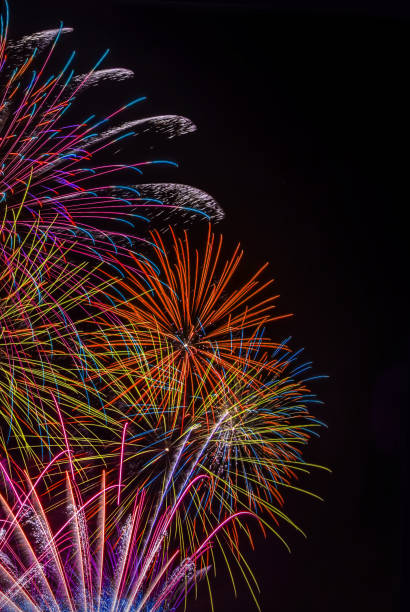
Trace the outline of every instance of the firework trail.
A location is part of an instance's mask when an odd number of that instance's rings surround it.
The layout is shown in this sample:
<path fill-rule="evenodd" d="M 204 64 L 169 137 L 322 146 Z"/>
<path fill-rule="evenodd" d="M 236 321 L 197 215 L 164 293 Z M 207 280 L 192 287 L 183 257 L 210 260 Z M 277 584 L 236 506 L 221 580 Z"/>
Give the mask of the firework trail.
<path fill-rule="evenodd" d="M 186 482 L 171 504 L 163 505 L 160 500 L 150 499 L 144 491 L 137 491 L 134 495 L 132 510 L 109 536 L 109 505 L 116 499 L 119 483 L 107 484 L 104 471 L 99 490 L 84 501 L 80 488 L 68 473 L 57 485 L 66 496 L 65 508 L 56 514 L 39 491 L 45 474 L 53 464 L 54 460 L 43 469 L 39 477 L 34 482 L 25 474 L 13 480 L 7 471 L 2 467 L 4 490 L 0 495 L 0 610 L 48 612 L 148 612 L 174 610 L 185 601 L 189 592 L 208 571 L 207 560 L 213 541 L 229 522 L 244 518 L 245 512 L 228 517 L 197 538 L 197 545 L 192 549 L 179 549 L 173 542 L 174 523 L 183 521 L 183 508 L 187 496 L 200 487 L 206 476 L 198 476 Z"/>
<path fill-rule="evenodd" d="M 18 222 L 18 233 L 24 235 L 35 222 L 42 231 L 52 226 L 52 231 L 46 232 L 50 241 L 63 240 L 72 242 L 77 254 L 103 259 L 109 251 L 127 254 L 134 246 L 135 223 L 152 217 L 156 212 L 179 211 L 181 215 L 218 219 L 223 216 L 222 210 L 208 194 L 189 186 L 171 183 L 159 184 L 144 183 L 124 185 L 116 183 L 116 176 L 130 175 L 140 177 L 145 166 L 156 164 L 176 164 L 170 161 L 154 159 L 128 164 L 105 164 L 102 158 L 122 141 L 143 134 L 171 138 L 194 131 L 195 127 L 189 119 L 171 114 L 115 122 L 130 109 L 138 108 L 145 98 L 140 97 L 121 106 L 105 117 L 88 116 L 80 121 L 62 123 L 77 99 L 88 89 L 106 81 L 119 81 L 132 77 L 132 71 L 121 68 L 104 69 L 100 67 L 108 52 L 104 53 L 87 74 L 76 74 L 74 67 L 75 52 L 71 54 L 62 68 L 54 75 L 49 73 L 56 47 L 62 37 L 71 32 L 71 28 L 60 28 L 31 34 L 17 41 L 8 41 L 8 6 L 6 2 L 1 20 L 0 41 L 0 203 L 7 208 L 9 214 L 4 223 L 5 230 L 8 223 L 13 224 L 13 211 L 18 210 L 24 198 L 23 210 Z"/>

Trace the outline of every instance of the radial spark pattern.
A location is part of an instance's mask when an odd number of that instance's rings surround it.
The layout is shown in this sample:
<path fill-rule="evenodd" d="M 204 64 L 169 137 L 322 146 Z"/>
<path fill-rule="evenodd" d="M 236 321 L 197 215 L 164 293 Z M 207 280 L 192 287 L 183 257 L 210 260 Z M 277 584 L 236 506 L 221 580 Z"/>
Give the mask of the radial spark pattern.
<path fill-rule="evenodd" d="M 108 485 L 103 472 L 100 490 L 84 500 L 80 488 L 69 474 L 56 486 L 65 489 L 66 506 L 57 513 L 53 512 L 46 495 L 38 493 L 44 473 L 52 466 L 52 461 L 34 482 L 25 475 L 23 483 L 12 479 L 2 465 L 2 475 L 6 488 L 0 495 L 0 609 L 18 612 L 153 612 L 176 610 L 200 577 L 206 574 L 208 569 L 206 562 L 212 541 L 228 522 L 242 517 L 247 513 L 238 513 L 215 525 L 200 538 L 195 548 L 180 550 L 174 543 L 175 522 L 183 526 L 183 508 L 187 495 L 200 486 L 203 477 L 194 478 L 187 482 L 171 504 L 163 505 L 161 496 L 156 499 L 148 498 L 144 491 L 136 491 L 131 511 L 112 531 L 108 527 L 109 505 L 117 499 L 118 483 Z M 59 493 L 54 485 L 53 494 Z"/>
<path fill-rule="evenodd" d="M 122 380 L 125 388 L 122 395 L 136 387 L 146 387 L 147 375 L 160 388 L 169 385 L 170 376 L 178 378 L 181 395 L 178 403 L 194 410 L 196 404 L 201 404 L 215 388 L 223 386 L 229 377 L 245 377 L 252 361 L 253 349 L 257 344 L 258 354 L 280 346 L 261 333 L 263 325 L 288 315 L 273 315 L 276 297 L 267 292 L 272 281 L 261 281 L 265 265 L 245 283 L 236 288 L 232 280 L 243 256 L 238 246 L 231 258 L 225 261 L 221 259 L 222 236 L 218 241 L 209 230 L 204 250 L 196 250 L 190 246 L 187 232 L 181 240 L 171 231 L 171 241 L 164 241 L 158 233 L 151 235 L 156 250 L 150 259 L 135 260 L 133 264 L 136 274 L 127 267 L 123 267 L 124 276 L 117 282 L 123 298 L 113 295 L 111 304 L 103 308 L 111 312 L 111 324 L 101 336 L 99 341 L 90 342 L 90 349 L 110 360 L 113 355 L 110 367 L 117 381 Z M 267 360 L 264 367 L 276 369 L 274 362 Z M 261 367 L 259 356 L 254 359 L 255 367 Z M 145 373 L 141 381 L 140 369 L 141 361 Z"/>
<path fill-rule="evenodd" d="M 150 159 L 128 164 L 105 163 L 123 140 L 143 134 L 172 138 L 195 130 L 193 123 L 185 117 L 165 115 L 118 121 L 119 117 L 138 107 L 146 98 L 141 96 L 120 106 L 106 116 L 98 117 L 94 114 L 78 118 L 75 113 L 77 99 L 89 88 L 108 81 L 121 81 L 132 76 L 132 71 L 123 68 L 105 69 L 100 68 L 108 52 L 104 53 L 88 73 L 75 74 L 75 52 L 71 53 L 62 67 L 52 74 L 55 51 L 62 37 L 71 32 L 71 28 L 61 28 L 34 33 L 16 41 L 8 41 L 8 5 L 1 20 L 0 45 L 0 205 L 6 205 L 10 214 L 3 225 L 13 224 L 12 212 L 19 209 L 24 199 L 24 207 L 18 223 L 18 234 L 25 234 L 34 222 L 42 229 L 46 229 L 49 239 L 71 241 L 77 253 L 99 259 L 106 257 L 108 251 L 126 254 L 131 249 L 137 250 L 135 223 L 149 220 L 157 212 L 180 210 L 181 214 L 209 218 L 220 218 L 224 213 L 208 194 L 192 187 L 175 183 L 145 183 L 134 178 L 142 175 L 144 167 L 154 164 L 176 164 L 168 160 Z M 124 186 L 124 173 L 133 182 Z"/>

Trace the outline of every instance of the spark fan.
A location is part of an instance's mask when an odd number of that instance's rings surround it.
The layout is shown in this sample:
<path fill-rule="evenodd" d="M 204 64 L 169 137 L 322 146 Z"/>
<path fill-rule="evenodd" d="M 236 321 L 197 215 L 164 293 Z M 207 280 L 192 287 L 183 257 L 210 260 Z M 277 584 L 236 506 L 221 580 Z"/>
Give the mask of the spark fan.
<path fill-rule="evenodd" d="M 209 195 L 193 187 L 172 183 L 135 183 L 134 177 L 141 177 L 146 166 L 159 164 L 176 165 L 173 161 L 153 159 L 127 164 L 106 163 L 106 159 L 121 142 L 134 136 L 155 135 L 170 138 L 191 132 L 197 129 L 189 119 L 174 115 L 143 117 L 117 122 L 119 116 L 143 103 L 144 95 L 124 104 L 106 116 L 98 117 L 94 115 L 62 122 L 76 107 L 77 99 L 89 89 L 105 82 L 122 81 L 132 76 L 132 71 L 121 68 L 99 68 L 108 53 L 103 54 L 90 71 L 84 74 L 76 74 L 74 67 L 75 52 L 70 54 L 62 68 L 50 75 L 50 69 L 59 40 L 71 32 L 70 28 L 60 28 L 30 34 L 17 41 L 8 41 L 8 6 L 5 2 L 5 14 L 1 19 L 0 44 L 0 203 L 6 204 L 10 214 L 19 209 L 24 201 L 17 228 L 22 236 L 35 224 L 46 233 L 51 243 L 62 240 L 71 242 L 78 256 L 101 260 L 111 252 L 126 255 L 130 249 L 138 250 L 135 223 L 148 221 L 158 212 L 179 211 L 182 217 L 187 215 L 209 219 L 223 216 L 222 210 Z M 132 177 L 133 182 L 124 186 L 124 172 Z M 13 222 L 13 217 L 8 217 L 5 227 Z"/>
<path fill-rule="evenodd" d="M 199 487 L 204 477 L 191 479 L 175 498 L 174 502 L 163 507 L 160 499 L 149 498 L 144 491 L 136 491 L 131 511 L 109 536 L 108 526 L 109 506 L 117 497 L 118 483 L 108 484 L 104 472 L 99 490 L 84 501 L 80 487 L 68 473 L 58 486 L 65 491 L 67 501 L 64 508 L 55 513 L 47 502 L 47 495 L 37 492 L 45 473 L 52 466 L 52 460 L 34 482 L 26 475 L 14 481 L 3 467 L 2 474 L 6 488 L 0 495 L 0 609 L 21 612 L 28 610 L 39 612 L 96 612 L 100 611 L 131 612 L 155 612 L 175 610 L 185 601 L 189 592 L 208 571 L 207 561 L 213 541 L 229 522 L 243 518 L 246 513 L 238 513 L 215 525 L 199 539 L 194 549 L 181 550 L 175 545 L 173 537 L 174 523 L 184 524 L 182 508 L 189 492 Z"/>

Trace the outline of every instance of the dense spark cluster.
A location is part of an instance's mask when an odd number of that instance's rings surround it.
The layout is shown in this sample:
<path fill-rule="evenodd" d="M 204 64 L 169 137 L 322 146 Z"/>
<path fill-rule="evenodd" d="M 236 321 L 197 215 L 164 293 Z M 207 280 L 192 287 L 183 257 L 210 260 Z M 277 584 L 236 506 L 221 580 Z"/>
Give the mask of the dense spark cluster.
<path fill-rule="evenodd" d="M 68 473 L 57 485 L 65 494 L 66 502 L 59 510 L 57 521 L 51 507 L 44 504 L 43 496 L 38 492 L 45 474 L 55 459 L 43 468 L 42 474 L 33 481 L 27 474 L 21 474 L 21 479 L 14 478 L 2 467 L 5 489 L 0 495 L 0 608 L 14 611 L 83 612 L 111 611 L 122 612 L 146 612 L 174 610 L 207 571 L 206 560 L 213 540 L 228 523 L 240 519 L 245 513 L 232 515 L 209 530 L 205 529 L 195 548 L 181 550 L 174 544 L 174 523 L 184 524 L 184 506 L 187 494 L 200 486 L 202 478 L 198 477 L 186 482 L 171 504 L 163 504 L 164 495 L 149 499 L 144 490 L 136 490 L 131 511 L 108 537 L 109 506 L 116 498 L 112 491 L 118 488 L 118 483 L 108 484 L 103 471 L 99 489 L 84 500 L 81 489 Z"/>
<path fill-rule="evenodd" d="M 16 231 L 20 217 L 16 216 L 13 228 L 0 227 L 0 354 L 0 394 L 1 444 L 4 450 L 16 443 L 26 455 L 32 455 L 38 450 L 43 454 L 61 438 L 61 418 L 77 414 L 79 426 L 81 419 L 93 415 L 96 420 L 105 420 L 98 416 L 97 391 L 86 381 L 88 360 L 94 360 L 87 352 L 79 332 L 79 316 L 86 322 L 91 298 L 106 288 L 108 282 L 98 279 L 98 269 L 92 268 L 85 262 L 74 265 L 69 261 L 69 250 L 63 251 L 55 243 L 47 245 L 47 234 L 38 231 L 38 223 L 34 224 L 22 239 Z M 56 409 L 56 401 L 62 410 Z"/>
<path fill-rule="evenodd" d="M 256 582 L 240 549 L 244 538 L 251 542 L 255 525 L 282 538 L 279 527 L 284 521 L 299 529 L 283 511 L 287 490 L 308 491 L 296 480 L 315 466 L 305 461 L 303 449 L 322 424 L 309 410 L 319 402 L 310 390 L 310 368 L 286 342 L 272 340 L 273 322 L 290 315 L 276 313 L 277 296 L 271 293 L 272 280 L 264 280 L 266 264 L 245 282 L 240 282 L 241 247 L 225 260 L 222 238 L 215 235 L 210 224 L 203 246 L 176 228 L 164 228 L 164 221 L 182 224 L 187 219 L 219 220 L 224 213 L 212 197 L 196 188 L 176 183 L 135 183 L 147 165 L 176 164 L 157 158 L 129 164 L 111 163 L 113 147 L 134 136 L 172 138 L 195 130 L 191 120 L 175 115 L 129 118 L 127 114 L 145 100 L 141 96 L 102 117 L 75 118 L 78 98 L 89 88 L 130 78 L 133 72 L 123 68 L 101 68 L 106 52 L 86 74 L 75 74 L 75 53 L 69 55 L 61 70 L 53 68 L 57 45 L 70 28 L 42 31 L 12 42 L 8 38 L 8 7 L 6 2 L 0 25 L 0 610 L 7 612 L 169 612 L 190 604 L 189 594 L 203 577 L 210 587 L 210 569 L 223 557 L 234 584 L 233 561 L 254 594 Z M 141 226 L 148 221 L 157 226 L 147 236 Z"/>

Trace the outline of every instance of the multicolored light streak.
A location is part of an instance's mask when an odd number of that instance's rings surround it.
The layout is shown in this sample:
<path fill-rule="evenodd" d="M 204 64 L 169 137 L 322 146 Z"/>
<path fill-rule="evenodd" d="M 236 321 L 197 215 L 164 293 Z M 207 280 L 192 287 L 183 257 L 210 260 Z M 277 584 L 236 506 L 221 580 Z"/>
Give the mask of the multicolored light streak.
<path fill-rule="evenodd" d="M 307 464 L 301 451 L 322 423 L 310 414 L 309 408 L 319 402 L 308 387 L 313 378 L 309 373 L 310 365 L 300 361 L 300 352 L 293 353 L 286 343 L 275 343 L 263 333 L 265 324 L 280 318 L 272 313 L 277 296 L 269 296 L 270 282 L 260 282 L 261 270 L 240 288 L 230 290 L 233 275 L 239 265 L 241 254 L 238 249 L 227 263 L 220 263 L 222 245 L 209 230 L 203 253 L 190 249 L 187 233 L 181 240 L 171 229 L 171 250 L 167 250 L 167 243 L 157 232 L 151 236 L 156 250 L 149 260 L 135 260 L 133 265 L 139 269 L 136 275 L 125 264 L 120 268 L 124 274 L 116 282 L 117 293 L 105 292 L 104 303 L 95 302 L 96 310 L 104 310 L 104 317 L 95 317 L 100 330 L 88 336 L 87 348 L 104 366 L 102 391 L 110 396 L 104 410 L 122 414 L 123 432 L 114 443 L 106 446 L 105 460 L 109 470 L 117 472 L 124 486 L 121 492 L 122 508 L 128 508 L 135 488 L 157 489 L 176 460 L 179 469 L 172 476 L 178 479 L 187 465 L 194 466 L 191 474 L 207 473 L 210 485 L 192 503 L 190 520 L 194 523 L 198 514 L 208 513 L 220 520 L 224 515 L 241 510 L 256 512 L 263 518 L 265 526 L 282 539 L 277 529 L 281 520 L 295 525 L 282 509 L 286 490 L 298 490 L 314 496 L 297 483 L 299 476 L 318 466 Z"/>

